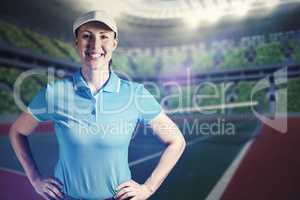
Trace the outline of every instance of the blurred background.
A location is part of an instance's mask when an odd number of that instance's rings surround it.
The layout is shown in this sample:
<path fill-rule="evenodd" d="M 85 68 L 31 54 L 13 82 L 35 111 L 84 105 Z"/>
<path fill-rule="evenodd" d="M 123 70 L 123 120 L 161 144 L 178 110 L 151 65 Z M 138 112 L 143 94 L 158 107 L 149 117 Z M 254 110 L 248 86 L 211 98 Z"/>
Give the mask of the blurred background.
<path fill-rule="evenodd" d="M 161 104 L 169 116 L 174 120 L 181 130 L 188 144 L 185 153 L 161 187 L 151 199 L 163 200 L 168 199 L 201 199 L 215 200 L 220 199 L 245 200 L 249 199 L 265 200 L 298 199 L 300 195 L 300 160 L 296 157 L 300 150 L 300 136 L 296 134 L 300 120 L 300 1 L 292 0 L 127 0 L 120 1 L 114 0 L 53 0 L 45 1 L 29 0 L 25 1 L 9 0 L 1 0 L 0 8 L 0 199 L 42 199 L 34 192 L 12 150 L 7 136 L 9 128 L 21 111 L 13 98 L 14 85 L 21 73 L 33 69 L 51 69 L 58 79 L 70 74 L 80 68 L 79 58 L 73 45 L 72 25 L 77 16 L 86 11 L 100 9 L 106 10 L 114 16 L 119 28 L 119 46 L 113 56 L 113 69 L 122 76 L 144 84 Z M 155 166 L 164 147 L 148 128 L 141 125 L 132 138 L 129 157 L 129 161 L 134 179 L 141 183 L 148 177 Z M 51 122 L 41 124 L 29 138 L 35 160 L 44 175 L 51 175 L 57 160 L 58 147 Z M 21 85 L 21 98 L 27 105 L 39 89 L 47 84 L 47 74 L 28 76 Z"/>

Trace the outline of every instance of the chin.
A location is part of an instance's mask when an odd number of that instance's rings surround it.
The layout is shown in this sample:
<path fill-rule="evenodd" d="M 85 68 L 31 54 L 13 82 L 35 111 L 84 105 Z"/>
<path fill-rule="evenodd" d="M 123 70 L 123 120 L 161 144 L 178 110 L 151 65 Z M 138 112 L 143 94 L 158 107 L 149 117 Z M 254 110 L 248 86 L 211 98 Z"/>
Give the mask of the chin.
<path fill-rule="evenodd" d="M 104 68 L 106 64 L 105 62 L 90 61 L 89 61 L 87 62 L 86 63 L 86 67 L 87 65 L 90 69 L 94 70 L 98 70 Z"/>

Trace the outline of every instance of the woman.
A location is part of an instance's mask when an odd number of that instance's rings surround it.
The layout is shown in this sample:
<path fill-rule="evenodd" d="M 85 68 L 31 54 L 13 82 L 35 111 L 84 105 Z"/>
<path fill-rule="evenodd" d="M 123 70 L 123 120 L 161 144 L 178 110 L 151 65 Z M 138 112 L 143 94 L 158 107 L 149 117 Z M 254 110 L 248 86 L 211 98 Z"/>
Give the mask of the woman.
<path fill-rule="evenodd" d="M 29 180 L 36 192 L 46 199 L 123 199 L 142 200 L 147 199 L 157 190 L 182 154 L 185 147 L 185 141 L 180 131 L 176 126 L 166 115 L 151 94 L 140 84 L 120 79 L 110 68 L 112 54 L 118 43 L 118 30 L 115 22 L 105 11 L 94 11 L 84 14 L 77 19 L 72 27 L 75 38 L 75 45 L 81 58 L 82 68 L 71 77 L 50 83 L 37 94 L 29 105 L 27 112 L 23 112 L 12 126 L 10 130 L 10 139 L 14 150 Z M 142 185 L 131 179 L 131 175 L 128 163 L 128 146 L 138 120 L 150 125 L 156 134 L 167 146 L 162 155 L 159 162 L 149 178 Z M 59 147 L 59 159 L 55 168 L 54 177 L 43 178 L 40 173 L 33 159 L 28 143 L 27 137 L 41 121 L 53 120 Z M 126 129 L 122 128 L 126 125 Z"/>

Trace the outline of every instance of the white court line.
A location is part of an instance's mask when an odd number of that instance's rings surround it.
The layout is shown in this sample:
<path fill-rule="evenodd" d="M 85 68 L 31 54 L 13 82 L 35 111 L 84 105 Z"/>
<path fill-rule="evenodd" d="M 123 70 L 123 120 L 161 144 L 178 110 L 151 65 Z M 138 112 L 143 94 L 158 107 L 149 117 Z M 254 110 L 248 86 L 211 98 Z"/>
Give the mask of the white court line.
<path fill-rule="evenodd" d="M 218 182 L 214 187 L 206 198 L 205 200 L 219 200 L 224 192 L 227 186 L 232 178 L 240 163 L 250 148 L 254 140 L 250 140 L 250 141 L 246 143 L 246 144 L 238 154 L 234 160 L 227 169 Z M 155 153 L 134 161 L 128 165 L 133 166 L 142 163 L 160 156 L 163 152 L 164 151 L 160 151 L 160 152 Z M 209 138 L 214 136 L 202 136 L 204 137 L 197 138 L 187 142 L 187 146 L 188 146 L 192 145 Z M 260 131 L 261 130 L 258 126 L 254 132 Z"/>
<path fill-rule="evenodd" d="M 249 102 L 239 102 L 235 103 L 223 104 L 213 105 L 200 107 L 192 108 L 177 109 L 166 111 L 165 112 L 169 114 L 179 112 L 193 112 L 197 111 L 197 112 L 206 110 L 215 109 L 233 108 L 238 107 L 244 107 L 257 105 L 259 103 L 256 101 L 251 101 Z M 138 159 L 129 163 L 129 166 L 134 166 L 138 164 L 142 163 L 160 156 L 163 152 L 164 151 L 159 151 L 159 152 L 146 156 L 140 159 Z M 187 145 L 188 146 L 204 140 L 212 136 L 202 136 L 204 137 L 197 138 L 193 140 L 188 142 Z"/>
<path fill-rule="evenodd" d="M 140 159 L 138 159 L 129 163 L 130 168 L 132 166 L 134 166 L 140 164 L 144 162 L 146 162 L 152 159 L 159 157 L 163 152 L 164 151 L 160 151 L 155 153 L 154 153 L 150 155 L 144 157 Z M 15 170 L 10 169 L 2 167 L 0 167 L 0 170 L 6 171 L 20 175 L 25 176 L 26 176 L 26 174 L 22 172 Z M 204 137 L 197 138 L 193 140 L 188 142 L 187 145 L 188 146 L 192 144 L 194 144 L 200 141 L 207 139 L 210 136 L 202 136 Z"/>
<path fill-rule="evenodd" d="M 217 183 L 208 195 L 205 200 L 217 200 L 221 199 L 222 196 L 226 189 L 228 185 L 232 179 L 236 171 L 244 157 L 250 148 L 254 140 L 250 140 L 243 148 L 239 153 L 232 163 L 230 165 Z"/>
<path fill-rule="evenodd" d="M 157 152 L 153 154 L 146 156 L 140 159 L 138 159 L 129 163 L 129 166 L 134 166 L 136 165 L 147 161 L 158 157 L 164 152 L 162 151 L 158 151 L 160 152 Z M 202 136 L 202 137 L 194 139 L 194 140 L 187 142 L 187 146 L 191 145 L 204 140 L 210 137 L 213 137 L 211 136 Z"/>
<path fill-rule="evenodd" d="M 159 157 L 163 152 L 164 151 L 159 151 L 159 152 L 146 156 L 140 159 L 138 159 L 129 163 L 129 166 L 134 166 L 138 164 L 140 164 L 149 160 Z M 22 172 L 16 170 L 10 169 L 4 167 L 0 167 L 0 171 L 1 170 L 9 172 L 23 176 L 26 176 L 26 174 Z M 187 145 L 188 146 L 196 143 L 203 140 L 207 139 L 210 136 L 202 136 L 204 137 L 197 138 L 193 140 L 188 142 Z"/>
<path fill-rule="evenodd" d="M 140 159 L 138 159 L 129 163 L 130 168 L 131 166 L 135 166 L 136 165 L 147 161 L 155 158 L 160 156 L 161 155 L 163 151 L 159 151 L 159 152 L 146 156 Z"/>
<path fill-rule="evenodd" d="M 221 199 L 222 196 L 226 189 L 226 188 L 232 179 L 235 173 L 241 162 L 246 155 L 252 145 L 254 141 L 255 140 L 251 140 L 246 143 L 246 144 L 242 149 L 231 163 L 230 165 L 223 174 L 222 176 L 205 199 L 206 200 L 217 200 Z M 262 130 L 262 124 L 258 124 L 255 130 L 253 131 L 254 135 L 255 135 Z"/>
<path fill-rule="evenodd" d="M 177 109 L 166 111 L 165 112 L 169 114 L 179 112 L 197 112 L 206 110 L 217 109 L 232 108 L 241 107 L 254 106 L 258 104 L 258 102 L 256 101 L 250 101 L 246 102 L 240 102 L 225 104 L 212 105 L 200 107 L 192 108 Z M 146 156 L 140 159 L 138 159 L 129 163 L 129 166 L 133 166 L 147 161 L 155 158 L 160 156 L 163 152 L 164 151 L 159 151 L 159 152 Z M 206 139 L 212 136 L 202 136 L 204 137 L 197 138 L 187 143 L 187 146 L 194 144 L 198 142 Z"/>
<path fill-rule="evenodd" d="M 3 167 L 0 167 L 0 170 L 8 172 L 22 176 L 25 176 L 26 178 L 26 174 L 23 172 L 11 169 Z"/>

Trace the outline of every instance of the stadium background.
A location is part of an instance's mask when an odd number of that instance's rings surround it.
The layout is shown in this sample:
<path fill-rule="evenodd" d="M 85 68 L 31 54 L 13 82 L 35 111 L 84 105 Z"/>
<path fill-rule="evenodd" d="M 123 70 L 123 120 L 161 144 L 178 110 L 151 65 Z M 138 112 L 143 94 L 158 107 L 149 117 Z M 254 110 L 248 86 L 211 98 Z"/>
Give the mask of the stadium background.
<path fill-rule="evenodd" d="M 13 98 L 14 83 L 22 72 L 33 69 L 52 69 L 58 78 L 73 72 L 80 66 L 78 57 L 72 43 L 72 21 L 82 12 L 98 8 L 109 10 L 115 17 L 120 28 L 119 47 L 113 57 L 113 70 L 127 74 L 135 81 L 148 84 L 148 88 L 182 130 L 188 144 L 186 151 L 166 181 L 151 199 L 206 199 L 210 200 L 225 199 L 239 200 L 244 199 L 298 199 L 300 195 L 299 172 L 300 162 L 298 157 L 300 138 L 297 134 L 300 106 L 300 66 L 300 1 L 282 0 L 261 1 L 257 0 L 182 0 L 157 0 L 91 1 L 54 0 L 50 1 L 30 1 L 2 0 L 0 8 L 0 176 L 0 199 L 41 199 L 33 191 L 13 153 L 7 136 L 10 125 L 20 111 Z M 148 176 L 155 165 L 164 146 L 151 134 L 144 134 L 145 127 L 139 127 L 130 147 L 129 160 L 134 179 L 141 182 Z M 37 164 L 44 175 L 51 175 L 57 158 L 57 146 L 51 123 L 42 123 L 29 138 Z M 282 121 L 287 120 L 287 131 L 283 134 L 262 122 L 254 113 L 252 109 L 263 115 L 273 119 L 277 117 L 277 107 L 283 106 L 278 95 L 281 89 L 287 89 L 287 113 L 278 113 Z M 47 83 L 47 75 L 35 75 L 26 79 L 21 88 L 21 97 L 27 104 L 37 91 Z M 234 134 L 219 134 L 199 132 L 198 126 L 204 123 L 211 127 L 232 123 L 235 128 Z M 204 113 L 193 105 L 194 94 L 211 96 L 211 98 L 197 99 L 197 105 L 214 112 Z M 278 85 L 278 78 L 274 73 L 281 69 L 285 69 L 287 82 L 282 85 Z M 254 87 L 261 80 L 265 80 L 267 87 L 256 93 L 251 100 L 251 93 Z M 220 89 L 228 84 L 224 94 L 215 96 L 214 88 L 204 83 L 214 83 L 215 89 Z M 172 87 L 172 81 L 181 86 L 181 94 L 177 87 Z M 148 83 L 154 83 L 159 86 L 159 92 Z M 171 95 L 175 96 L 164 101 L 164 97 Z M 177 98 L 180 93 L 182 101 Z"/>

